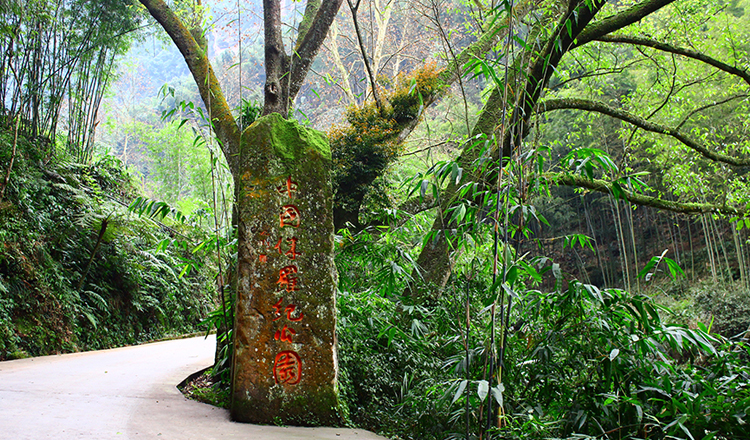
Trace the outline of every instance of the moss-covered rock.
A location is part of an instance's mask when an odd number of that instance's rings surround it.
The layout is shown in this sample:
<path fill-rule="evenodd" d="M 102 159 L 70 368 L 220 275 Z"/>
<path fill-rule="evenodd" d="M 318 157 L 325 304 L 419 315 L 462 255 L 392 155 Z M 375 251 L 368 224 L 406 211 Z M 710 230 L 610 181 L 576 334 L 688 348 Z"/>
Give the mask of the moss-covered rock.
<path fill-rule="evenodd" d="M 234 355 L 231 412 L 233 420 L 265 424 L 328 425 L 339 424 L 335 327 L 335 293 L 337 277 L 333 260 L 333 229 L 330 149 L 326 137 L 321 133 L 284 119 L 277 113 L 258 120 L 243 133 L 240 158 L 241 175 L 234 178 L 238 183 L 239 235 L 238 258 L 238 285 L 234 332 Z"/>

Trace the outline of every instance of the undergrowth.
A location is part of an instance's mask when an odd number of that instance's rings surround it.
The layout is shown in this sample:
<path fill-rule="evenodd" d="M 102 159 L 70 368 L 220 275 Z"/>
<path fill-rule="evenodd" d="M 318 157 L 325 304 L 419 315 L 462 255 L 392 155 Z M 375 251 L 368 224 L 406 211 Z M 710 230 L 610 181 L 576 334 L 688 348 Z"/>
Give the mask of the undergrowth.
<path fill-rule="evenodd" d="M 747 418 L 750 412 L 750 368 L 746 365 L 750 353 L 743 339 L 728 339 L 696 320 L 688 322 L 648 296 L 615 289 L 603 289 L 562 276 L 548 258 L 530 258 L 523 264 L 514 264 L 506 292 L 512 292 L 513 300 L 507 332 L 492 325 L 492 306 L 495 300 L 490 276 L 458 265 L 449 285 L 429 303 L 416 303 L 403 293 L 405 284 L 413 283 L 410 241 L 402 230 L 396 229 L 373 236 L 350 237 L 337 259 L 340 274 L 339 333 L 342 396 L 352 424 L 378 432 L 395 439 L 543 439 L 581 438 L 654 439 L 713 439 L 748 438 Z M 490 347 L 497 349 L 505 333 L 503 367 L 488 374 Z M 713 301 L 714 308 L 731 301 L 728 295 L 725 301 Z M 542 285 L 553 285 L 553 289 L 537 290 Z"/>
<path fill-rule="evenodd" d="M 0 359 L 104 348 L 136 343 L 196 330 L 212 304 L 210 280 L 203 272 L 180 277 L 185 254 L 173 249 L 156 252 L 157 243 L 177 233 L 189 236 L 193 231 L 184 228 L 180 231 L 140 218 L 128 213 L 126 204 L 139 193 L 119 160 L 105 155 L 88 164 L 77 163 L 63 153 L 52 157 L 45 157 L 39 141 L 29 142 L 21 136 L 4 200 L 0 202 Z M 0 132 L 0 167 L 4 175 L 10 164 L 12 133 Z"/>

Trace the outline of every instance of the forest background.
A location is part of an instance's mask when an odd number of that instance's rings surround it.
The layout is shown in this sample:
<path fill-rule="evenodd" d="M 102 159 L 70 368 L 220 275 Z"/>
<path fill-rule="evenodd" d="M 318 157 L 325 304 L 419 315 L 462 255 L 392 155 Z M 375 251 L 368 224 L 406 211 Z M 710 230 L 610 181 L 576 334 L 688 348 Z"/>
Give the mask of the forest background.
<path fill-rule="evenodd" d="M 728 438 L 743 434 L 749 399 L 744 336 L 750 324 L 747 233 L 748 107 L 748 1 L 602 2 L 592 27 L 648 5 L 653 9 L 614 33 L 587 39 L 580 7 L 593 11 L 598 2 L 370 1 L 344 4 L 293 107 L 293 118 L 328 133 L 334 149 L 338 255 L 343 417 L 351 423 L 403 438 L 540 437 Z M 0 159 L 2 173 L 0 275 L 1 358 L 113 346 L 207 327 L 220 327 L 231 305 L 231 290 L 222 286 L 232 266 L 231 177 L 182 56 L 137 4 L 102 0 L 94 2 L 58 1 L 2 2 L 2 148 Z M 177 13 L 204 41 L 225 95 L 241 126 L 247 126 L 262 110 L 264 71 L 261 4 L 174 2 Z M 519 92 L 537 54 L 568 35 L 571 45 L 549 73 L 541 100 L 524 114 L 514 115 L 525 104 Z M 512 153 L 498 161 L 497 142 L 505 147 L 501 121 L 515 118 L 529 120 Z M 286 42 L 296 35 L 305 4 L 282 2 Z M 221 379 L 230 353 L 220 346 L 215 373 Z"/>

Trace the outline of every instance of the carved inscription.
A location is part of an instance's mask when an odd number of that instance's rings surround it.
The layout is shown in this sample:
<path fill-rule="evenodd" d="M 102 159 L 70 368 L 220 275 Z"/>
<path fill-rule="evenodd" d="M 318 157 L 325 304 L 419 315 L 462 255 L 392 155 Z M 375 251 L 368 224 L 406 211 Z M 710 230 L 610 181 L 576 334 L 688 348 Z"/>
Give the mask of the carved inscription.
<path fill-rule="evenodd" d="M 302 360 L 295 350 L 284 350 L 276 355 L 273 369 L 274 379 L 277 384 L 297 385 L 300 381 Z M 274 340 L 284 343 L 293 344 L 298 330 L 292 327 L 294 323 L 301 322 L 304 316 L 302 312 L 297 310 L 297 306 L 293 304 L 283 305 L 284 301 L 283 296 L 277 303 L 272 306 L 274 318 L 273 322 L 278 321 L 285 317 L 289 323 L 284 323 L 283 327 L 275 331 Z M 294 264 L 288 264 L 279 269 L 277 284 L 278 291 L 292 293 L 299 290 L 299 268 Z M 298 228 L 301 223 L 302 217 L 297 206 L 290 204 L 285 204 L 280 208 L 279 223 L 283 233 L 284 227 Z M 280 237 L 273 248 L 282 256 L 290 260 L 296 260 L 301 253 L 297 249 L 299 239 L 294 236 L 285 239 Z M 283 184 L 277 186 L 275 191 L 291 200 L 299 189 L 299 185 L 289 176 Z"/>
<path fill-rule="evenodd" d="M 301 360 L 298 354 L 293 351 L 282 351 L 275 356 L 273 371 L 274 377 L 277 384 L 283 383 L 290 385 L 295 385 L 299 383 L 301 379 Z"/>
<path fill-rule="evenodd" d="M 231 418 L 236 421 L 265 424 L 340 424 L 337 382 L 338 373 L 336 348 L 336 270 L 333 259 L 334 233 L 333 227 L 332 158 L 329 144 L 324 134 L 307 128 L 274 113 L 260 118 L 243 132 L 236 170 L 238 223 L 237 282 L 232 365 Z"/>

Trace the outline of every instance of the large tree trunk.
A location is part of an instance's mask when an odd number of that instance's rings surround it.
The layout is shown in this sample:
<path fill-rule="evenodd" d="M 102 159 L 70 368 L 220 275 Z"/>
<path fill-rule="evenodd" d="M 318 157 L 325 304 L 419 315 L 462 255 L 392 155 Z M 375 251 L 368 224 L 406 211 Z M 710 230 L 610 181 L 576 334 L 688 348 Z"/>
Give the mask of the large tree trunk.
<path fill-rule="evenodd" d="M 246 196 L 254 189 L 253 179 L 259 170 L 242 169 L 242 164 L 251 164 L 248 158 L 261 157 L 264 146 L 246 141 L 242 147 L 240 130 L 233 116 L 209 61 L 200 29 L 188 29 L 163 0 L 140 0 L 151 14 L 167 32 L 182 54 L 193 76 L 209 115 L 212 127 L 221 144 L 222 150 L 231 170 L 238 195 Z M 286 55 L 281 35 L 280 0 L 264 0 L 266 85 L 264 115 L 276 113 L 287 119 L 289 110 L 341 4 L 342 0 L 308 0 L 292 56 Z M 330 337 L 323 340 L 334 353 L 330 358 L 333 365 L 327 375 L 309 370 L 306 381 L 312 384 L 323 379 L 327 395 L 325 405 L 334 406 L 336 385 L 335 331 L 330 331 Z M 306 423 L 304 414 L 313 414 L 317 421 L 330 421 L 319 414 L 328 414 L 336 408 L 325 407 L 319 398 L 317 407 L 301 408 L 298 404 L 306 399 L 290 399 L 295 409 L 282 405 L 290 414 L 278 416 L 282 422 Z M 254 285 L 268 280 L 249 280 L 246 275 L 242 284 L 230 279 L 230 285 L 237 284 L 237 308 L 246 307 Z M 232 372 L 233 389 L 240 383 L 238 395 L 247 397 L 248 366 L 246 357 L 241 359 L 240 373 Z M 241 212 L 235 209 L 232 222 L 240 228 L 257 220 L 258 212 Z M 251 420 L 240 407 L 248 402 L 240 399 L 232 402 L 233 415 L 240 420 Z M 242 250 L 254 249 L 256 244 L 251 242 L 247 234 L 238 234 L 238 248 Z M 233 274 L 248 270 L 248 264 L 244 260 L 237 270 L 229 270 Z M 311 252 L 309 254 L 332 259 L 330 248 L 327 252 Z M 235 311 L 235 318 L 247 319 L 246 309 Z M 234 335 L 245 335 L 251 328 L 235 329 Z M 335 285 L 329 283 L 328 293 L 333 297 Z M 314 356 L 310 355 L 307 366 L 315 366 Z M 276 128 L 285 126 L 286 121 L 270 124 Z M 261 421 L 268 424 L 275 423 L 274 419 L 268 418 Z M 321 174 L 330 174 L 329 169 L 319 168 Z M 279 385 L 276 365 L 273 371 Z M 260 310 L 260 316 L 265 317 L 266 311 Z M 332 303 L 329 310 L 336 310 Z M 335 279 L 330 269 L 330 278 Z M 276 121 L 271 117 L 265 121 Z M 305 243 L 312 247 L 316 243 Z M 297 384 L 286 380 L 286 384 Z M 296 241 L 296 236 L 288 239 Z M 252 344 L 260 344 L 254 339 Z M 291 148 L 298 148 L 296 143 Z"/>
<path fill-rule="evenodd" d="M 622 12 L 595 23 L 590 23 L 606 2 L 602 0 L 590 2 L 569 0 L 565 11 L 561 16 L 551 37 L 544 43 L 543 50 L 533 56 L 532 63 L 524 74 L 525 82 L 522 86 L 524 99 L 515 106 L 516 97 L 510 92 L 506 102 L 499 87 L 495 87 L 483 108 L 471 136 L 483 134 L 489 138 L 499 134 L 503 108 L 510 108 L 507 119 L 516 125 L 505 130 L 501 141 L 502 149 L 495 151 L 493 159 L 510 158 L 528 132 L 528 123 L 551 76 L 565 54 L 574 48 L 629 25 L 673 2 L 675 0 L 646 0 Z M 417 263 L 422 278 L 436 295 L 444 287 L 453 268 L 450 243 L 455 239 L 455 225 L 445 224 L 442 213 L 456 202 L 457 189 L 468 181 L 483 182 L 482 176 L 464 172 L 464 179 L 457 185 L 452 183 L 443 192 L 438 214 L 432 228 L 438 232 L 436 240 L 429 242 L 423 249 L 418 258 Z M 531 55 L 530 51 L 539 49 L 535 47 L 526 49 L 508 74 L 508 85 L 514 85 Z M 470 148 L 463 151 L 457 161 L 464 170 L 471 170 L 472 164 L 477 158 L 478 148 Z"/>

